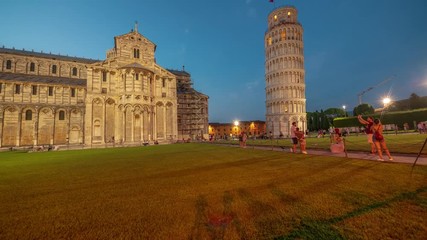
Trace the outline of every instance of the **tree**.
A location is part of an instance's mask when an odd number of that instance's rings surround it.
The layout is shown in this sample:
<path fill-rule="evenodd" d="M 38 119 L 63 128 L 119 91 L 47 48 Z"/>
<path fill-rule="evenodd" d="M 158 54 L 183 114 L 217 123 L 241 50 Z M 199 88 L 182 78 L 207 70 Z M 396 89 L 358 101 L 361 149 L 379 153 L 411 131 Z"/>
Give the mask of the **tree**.
<path fill-rule="evenodd" d="M 321 110 L 320 115 L 321 122 L 320 123 L 320 127 L 321 125 L 320 129 L 325 130 L 329 129 L 329 128 L 331 124 L 331 119 L 328 118 L 328 117 L 323 110 Z"/>
<path fill-rule="evenodd" d="M 324 111 L 324 112 L 327 116 L 333 119 L 333 118 L 338 117 L 344 116 L 346 115 L 344 109 L 338 108 L 329 108 Z"/>
<path fill-rule="evenodd" d="M 320 112 L 316 110 L 316 112 L 307 112 L 308 126 L 307 126 L 310 131 L 317 131 L 321 129 L 323 130 L 327 130 L 330 126 L 332 122 L 333 118 L 331 119 L 322 109 Z"/>
<path fill-rule="evenodd" d="M 364 103 L 363 103 L 354 108 L 353 112 L 354 116 L 361 115 L 365 115 L 372 114 L 374 113 L 374 109 L 371 105 Z"/>
<path fill-rule="evenodd" d="M 421 108 L 426 107 L 426 105 L 418 95 L 414 93 L 412 93 L 409 98 L 409 105 L 410 109 L 417 109 Z"/>

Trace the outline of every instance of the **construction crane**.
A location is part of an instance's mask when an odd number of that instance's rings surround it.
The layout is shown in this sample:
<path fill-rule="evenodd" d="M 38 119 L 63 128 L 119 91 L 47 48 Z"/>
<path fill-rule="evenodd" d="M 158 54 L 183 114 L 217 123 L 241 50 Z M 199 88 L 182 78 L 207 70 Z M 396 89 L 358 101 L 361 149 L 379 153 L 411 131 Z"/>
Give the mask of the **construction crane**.
<path fill-rule="evenodd" d="M 386 79 L 374 86 L 370 87 L 358 94 L 359 105 L 362 104 L 362 96 L 366 93 L 377 87 L 378 87 L 388 82 L 394 78 L 395 76 L 396 75 L 392 75 L 392 76 Z"/>

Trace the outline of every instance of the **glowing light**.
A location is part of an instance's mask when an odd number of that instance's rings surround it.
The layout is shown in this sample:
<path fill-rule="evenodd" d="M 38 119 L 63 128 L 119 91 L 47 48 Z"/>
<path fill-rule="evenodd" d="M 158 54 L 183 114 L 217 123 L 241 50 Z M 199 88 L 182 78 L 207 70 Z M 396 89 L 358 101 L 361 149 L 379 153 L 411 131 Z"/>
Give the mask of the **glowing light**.
<path fill-rule="evenodd" d="M 388 105 L 391 101 L 392 100 L 388 97 L 387 97 L 383 99 L 383 102 L 384 106 Z"/>
<path fill-rule="evenodd" d="M 238 126 L 239 125 L 239 121 L 237 120 L 235 120 L 234 123 L 235 126 Z"/>

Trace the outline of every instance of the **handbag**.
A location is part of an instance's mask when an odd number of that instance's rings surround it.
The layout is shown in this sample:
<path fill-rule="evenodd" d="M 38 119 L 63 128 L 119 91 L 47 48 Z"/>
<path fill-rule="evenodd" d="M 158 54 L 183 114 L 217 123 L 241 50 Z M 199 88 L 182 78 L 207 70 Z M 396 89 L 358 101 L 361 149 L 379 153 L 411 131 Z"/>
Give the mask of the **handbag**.
<path fill-rule="evenodd" d="M 379 130 L 379 126 L 378 129 L 374 132 L 374 136 L 375 140 L 380 141 L 384 140 L 384 138 L 382 134 L 377 130 Z"/>

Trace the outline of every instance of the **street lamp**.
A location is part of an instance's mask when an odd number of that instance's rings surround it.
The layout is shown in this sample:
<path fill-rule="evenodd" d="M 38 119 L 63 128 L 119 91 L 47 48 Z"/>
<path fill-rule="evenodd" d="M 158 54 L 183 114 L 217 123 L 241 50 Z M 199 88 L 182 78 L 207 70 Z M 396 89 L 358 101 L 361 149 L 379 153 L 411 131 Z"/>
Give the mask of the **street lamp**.
<path fill-rule="evenodd" d="M 343 105 L 342 107 L 344 111 L 344 115 L 346 118 L 346 105 Z"/>
<path fill-rule="evenodd" d="M 239 127 L 239 122 L 240 121 L 236 120 L 234 122 L 234 126 L 236 127 L 234 127 L 236 135 L 239 135 L 239 130 L 238 125 Z"/>
<path fill-rule="evenodd" d="M 391 100 L 389 97 L 385 97 L 382 101 L 383 101 L 384 107 L 385 108 L 390 104 Z"/>

